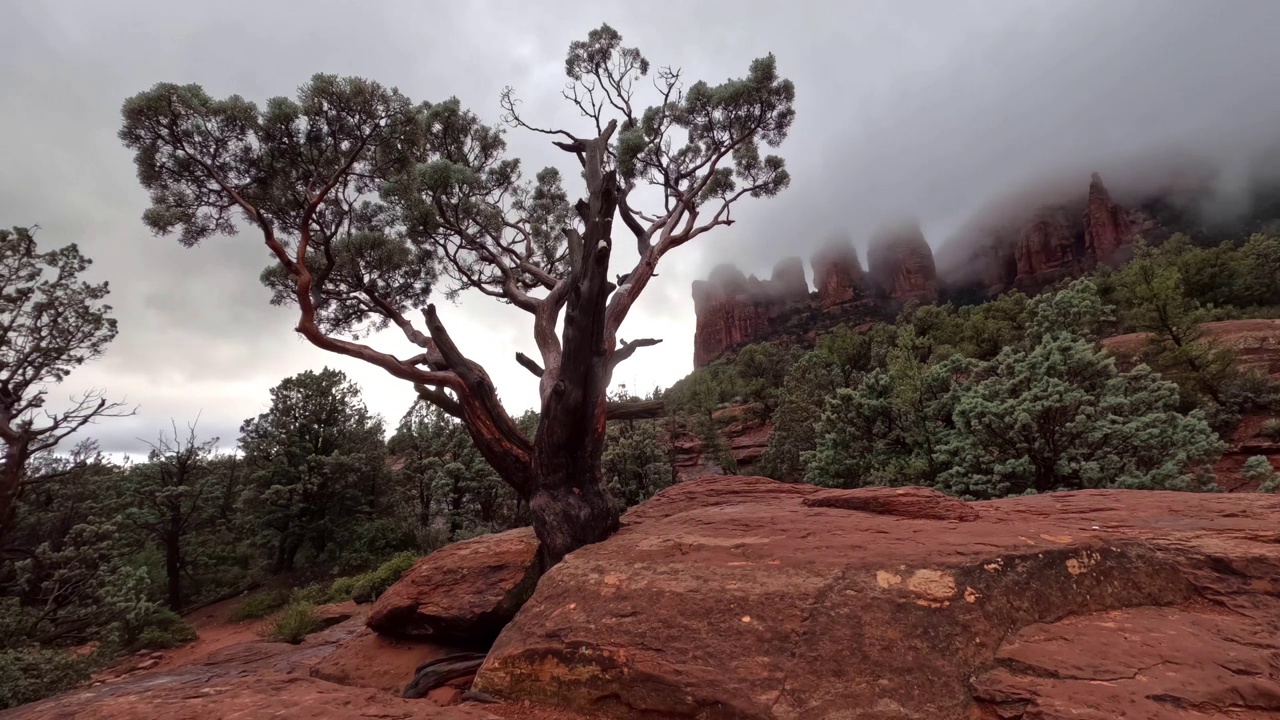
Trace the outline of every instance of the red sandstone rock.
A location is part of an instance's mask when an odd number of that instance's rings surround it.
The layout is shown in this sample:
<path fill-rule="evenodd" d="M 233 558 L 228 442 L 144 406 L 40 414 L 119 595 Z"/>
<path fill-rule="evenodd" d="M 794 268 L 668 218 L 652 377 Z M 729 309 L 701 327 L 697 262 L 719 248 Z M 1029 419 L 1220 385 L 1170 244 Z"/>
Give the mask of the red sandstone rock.
<path fill-rule="evenodd" d="M 445 686 L 436 688 L 428 692 L 425 699 L 433 704 L 443 707 L 457 705 L 462 701 L 462 691 L 458 687 Z"/>
<path fill-rule="evenodd" d="M 718 266 L 711 274 L 708 280 L 693 282 L 693 293 L 696 317 L 694 367 L 703 367 L 721 356 L 725 351 L 745 344 L 764 333 L 769 324 L 773 302 L 771 297 L 762 291 L 758 280 L 751 282 L 732 266 Z"/>
<path fill-rule="evenodd" d="M 1064 208 L 1046 208 L 1039 211 L 1029 224 L 1019 232 L 1014 251 L 1019 285 L 1037 288 L 1049 284 L 1059 276 L 1079 270 L 1081 260 L 1076 240 L 1076 229 L 1072 226 Z"/>
<path fill-rule="evenodd" d="M 534 596 L 501 635 L 476 679 L 474 689 L 501 696 L 559 703 L 590 714 L 629 718 L 830 719 L 1119 718 L 1266 717 L 1280 707 L 1272 644 L 1280 628 L 1280 497 L 1140 491 L 1084 491 L 971 504 L 976 520 L 952 522 L 812 506 L 823 490 L 753 478 L 717 477 L 680 484 L 628 513 L 626 526 L 610 540 L 574 552 L 542 579 Z M 953 500 L 918 496 L 911 513 L 951 516 Z"/>
<path fill-rule="evenodd" d="M 493 639 L 523 603 L 537 583 L 536 558 L 538 543 L 532 528 L 521 528 L 501 533 L 483 536 L 450 545 L 423 558 L 373 604 L 367 621 L 368 627 L 380 633 L 404 637 L 416 637 L 442 641 L 480 642 Z"/>
<path fill-rule="evenodd" d="M 1053 624 L 1036 624 L 1020 630 L 997 651 L 995 668 L 974 679 L 975 695 L 982 704 L 996 710 L 1000 717 L 1063 720 L 1086 718 L 1272 718 L 1280 708 L 1280 696 L 1275 679 L 1275 658 L 1280 656 L 1280 646 L 1274 623 L 1196 606 L 1182 608 L 1143 607 L 1069 618 Z"/>
<path fill-rule="evenodd" d="M 1220 344 L 1233 350 L 1236 356 L 1237 365 L 1240 369 L 1280 377 L 1280 319 L 1254 319 L 1250 320 L 1235 320 L 1206 323 L 1201 326 L 1202 336 L 1205 340 Z M 1102 345 L 1126 365 L 1139 361 L 1148 344 L 1148 336 L 1142 332 L 1104 338 Z"/>
<path fill-rule="evenodd" d="M 376 689 L 399 695 L 414 678 L 417 667 L 424 662 L 455 653 L 457 649 L 426 642 L 382 635 L 362 627 L 362 631 L 338 643 L 332 652 L 309 670 L 312 677 L 340 684 Z"/>
<path fill-rule="evenodd" d="M 1112 202 L 1111 198 L 1098 173 L 1092 173 L 1087 208 L 1084 214 L 1085 250 L 1092 258 L 1101 263 L 1111 263 L 1115 258 L 1118 249 L 1133 240 L 1133 229 L 1126 210 Z"/>
<path fill-rule="evenodd" d="M 832 508 L 917 519 L 948 520 L 967 522 L 977 520 L 980 515 L 970 504 L 927 487 L 903 487 L 895 488 L 873 487 L 849 490 L 843 489 L 823 490 L 806 497 L 803 502 L 805 506 L 819 508 Z"/>
<path fill-rule="evenodd" d="M 807 302 L 809 298 L 809 289 L 802 260 L 797 257 L 790 257 L 779 262 L 774 268 L 769 283 L 769 289 L 770 293 L 780 306 Z"/>
<path fill-rule="evenodd" d="M 0 714 L 7 720 L 223 720 L 230 718 L 268 718 L 286 720 L 497 720 L 492 714 L 474 707 L 440 707 L 419 701 L 405 700 L 374 690 L 346 687 L 299 675 L 223 673 L 216 669 L 184 667 L 163 676 L 147 676 L 71 693 Z"/>
<path fill-rule="evenodd" d="M 1061 279 L 1087 271 L 1099 263 L 1117 264 L 1127 259 L 1133 238 L 1140 234 L 1153 234 L 1159 230 L 1159 223 L 1142 211 L 1126 209 L 1114 202 L 1098 174 L 1093 173 L 1087 194 L 1078 194 L 1066 188 L 1057 188 L 1047 197 L 1041 193 L 1038 207 L 1004 203 L 1001 207 L 987 210 L 982 218 L 963 230 L 943 248 L 947 279 L 963 286 L 977 285 L 994 295 L 1014 287 L 1030 292 L 1037 292 Z"/>
<path fill-rule="evenodd" d="M 864 292 L 864 280 L 863 271 L 855 249 L 849 240 L 827 244 L 813 259 L 812 263 L 819 302 L 822 306 L 827 307 L 850 301 Z"/>
<path fill-rule="evenodd" d="M 882 231 L 873 237 L 868 253 L 869 274 L 871 282 L 883 296 L 893 300 L 917 299 L 928 302 L 936 300 L 938 291 L 936 270 L 932 252 L 918 225 L 912 223 L 893 227 Z"/>
<path fill-rule="evenodd" d="M 348 640 L 367 632 L 356 618 L 307 637 L 301 645 L 254 641 L 221 647 L 191 664 L 127 676 L 0 713 L 5 720 L 224 720 L 232 718 L 276 718 L 286 720 L 497 720 L 493 714 L 475 707 L 441 708 L 421 701 L 405 700 L 380 690 L 336 684 L 312 676 Z M 367 656 L 371 674 L 383 660 L 380 656 Z"/>

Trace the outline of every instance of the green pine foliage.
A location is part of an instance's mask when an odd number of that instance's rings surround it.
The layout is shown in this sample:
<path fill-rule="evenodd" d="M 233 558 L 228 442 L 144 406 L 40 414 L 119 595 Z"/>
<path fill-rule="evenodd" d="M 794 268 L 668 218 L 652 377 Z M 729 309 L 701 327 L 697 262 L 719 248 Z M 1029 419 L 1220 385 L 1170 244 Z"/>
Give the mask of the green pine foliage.
<path fill-rule="evenodd" d="M 371 519 L 389 489 L 383 420 L 368 413 L 357 387 L 343 372 L 326 368 L 319 372 L 307 371 L 286 379 L 271 390 L 272 402 L 268 411 L 243 423 L 241 444 L 246 463 L 253 468 L 240 501 L 256 531 L 256 541 L 271 556 L 270 571 L 277 574 L 294 570 L 304 556 L 317 563 L 342 552 L 344 535 L 359 523 Z"/>
<path fill-rule="evenodd" d="M 1021 342 L 1007 346 L 989 361 L 941 350 L 913 323 L 902 325 L 886 369 L 871 372 L 854 388 L 840 388 L 830 397 L 817 427 L 817 449 L 805 455 L 809 482 L 844 487 L 917 484 L 929 485 L 963 497 L 986 498 L 1056 490 L 1104 487 L 1180 489 L 1206 489 L 1207 482 L 1197 470 L 1209 467 L 1225 447 L 1199 410 L 1181 413 L 1178 387 L 1144 365 L 1124 372 L 1097 342 L 1098 331 L 1112 316 L 1092 281 L 1085 279 L 1029 302 Z"/>
<path fill-rule="evenodd" d="M 1250 482 L 1257 483 L 1259 492 L 1274 493 L 1280 491 L 1280 473 L 1276 472 L 1267 457 L 1258 455 L 1248 458 L 1241 469 L 1241 475 Z"/>

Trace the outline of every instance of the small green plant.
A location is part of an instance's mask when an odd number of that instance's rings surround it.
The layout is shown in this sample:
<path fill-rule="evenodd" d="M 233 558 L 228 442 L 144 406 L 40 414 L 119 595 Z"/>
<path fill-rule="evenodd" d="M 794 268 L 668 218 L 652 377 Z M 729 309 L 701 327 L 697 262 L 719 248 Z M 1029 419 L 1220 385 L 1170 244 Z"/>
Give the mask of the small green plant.
<path fill-rule="evenodd" d="M 329 587 L 320 583 L 314 583 L 309 585 L 293 589 L 289 597 L 289 604 L 303 602 L 315 605 L 321 605 L 332 601 L 330 595 Z"/>
<path fill-rule="evenodd" d="M 1280 490 L 1280 474 L 1276 473 L 1269 460 L 1264 456 L 1259 455 L 1248 458 L 1241 469 L 1241 475 L 1250 481 L 1259 483 L 1258 491 L 1265 493 L 1274 493 Z"/>
<path fill-rule="evenodd" d="M 329 600 L 332 602 L 339 602 L 351 599 L 360 576 L 351 576 L 335 579 L 330 586 L 329 591 Z"/>
<path fill-rule="evenodd" d="M 1273 442 L 1280 442 L 1280 419 L 1274 418 L 1264 421 L 1259 430 L 1259 435 Z"/>
<path fill-rule="evenodd" d="M 295 644 L 301 643 L 306 636 L 324 628 L 324 624 L 316 614 L 314 605 L 308 602 L 292 602 L 262 630 L 261 634 L 264 639 Z"/>
<path fill-rule="evenodd" d="M 133 650 L 145 649 L 152 650 L 173 648 L 194 641 L 197 637 L 196 631 L 182 617 L 167 609 L 161 609 L 155 613 L 153 617 L 148 620 L 147 626 L 142 629 L 132 647 Z"/>
<path fill-rule="evenodd" d="M 414 552 L 402 552 L 383 563 L 376 569 L 357 577 L 351 591 L 351 598 L 359 603 L 371 602 L 397 582 L 406 571 L 414 565 L 418 558 Z"/>
<path fill-rule="evenodd" d="M 257 593 L 246 597 L 232 613 L 230 619 L 236 622 L 266 617 L 285 605 L 289 602 L 289 593 L 284 590 L 273 590 Z"/>
<path fill-rule="evenodd" d="M 53 648 L 28 647 L 0 651 L 0 710 L 11 708 L 48 697 L 72 688 L 87 679 L 100 663 L 99 658 L 94 655 L 80 656 L 63 649 Z"/>

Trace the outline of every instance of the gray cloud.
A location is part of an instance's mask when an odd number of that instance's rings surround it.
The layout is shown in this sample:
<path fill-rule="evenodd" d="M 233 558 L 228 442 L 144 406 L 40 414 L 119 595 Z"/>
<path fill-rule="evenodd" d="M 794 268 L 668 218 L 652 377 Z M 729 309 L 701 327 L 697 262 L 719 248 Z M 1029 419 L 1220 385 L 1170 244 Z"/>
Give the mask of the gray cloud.
<path fill-rule="evenodd" d="M 917 216 L 935 248 L 986 202 L 1050 174 L 1086 173 L 1170 148 L 1193 149 L 1226 162 L 1246 162 L 1277 135 L 1280 4 L 1269 0 L 1091 1 L 951 0 L 781 3 L 754 1 L 412 3 L 267 3 L 238 0 L 204 4 L 148 2 L 6 3 L 0 9 L 8 44 L 0 107 L 0 225 L 40 223 L 44 243 L 78 242 L 95 261 L 94 276 L 111 280 L 121 333 L 105 358 L 75 375 L 58 394 L 97 386 L 142 405 L 138 417 L 104 422 L 94 430 L 110 451 L 136 451 L 173 417 L 181 423 L 201 412 L 201 428 L 232 441 L 241 420 L 265 408 L 268 388 L 287 374 L 329 363 L 359 380 L 371 407 L 394 422 L 410 402 L 410 389 L 366 366 L 316 351 L 294 336 L 290 311 L 271 307 L 256 279 L 266 255 L 251 235 L 216 239 L 193 251 L 149 234 L 137 219 L 147 201 L 115 136 L 122 99 L 159 81 L 199 82 L 214 94 L 238 93 L 255 100 L 290 93 L 316 71 L 369 76 L 423 100 L 457 96 L 486 119 L 498 120 L 497 94 L 508 83 L 517 89 L 527 114 L 548 125 L 574 126 L 574 110 L 559 99 L 564 48 L 602 20 L 614 25 L 656 64 L 680 65 L 689 77 L 716 81 L 742 74 L 750 60 L 772 50 L 798 90 L 798 119 L 785 146 L 794 184 L 777 199 L 747 204 L 736 215 L 740 222 L 670 256 L 621 334 L 666 338 L 619 369 L 618 380 L 641 390 L 681 378 L 691 367 L 693 320 L 689 284 L 725 259 L 762 275 L 783 255 L 807 255 L 832 232 L 848 231 L 862 244 L 878 223 L 906 214 Z M 534 404 L 534 381 L 511 359 L 515 350 L 533 350 L 524 314 L 475 297 L 441 310 L 465 350 L 484 360 L 514 410 Z M 541 137 L 512 132 L 510 148 L 530 169 L 566 160 Z M 376 342 L 401 350 L 404 342 L 389 335 Z"/>

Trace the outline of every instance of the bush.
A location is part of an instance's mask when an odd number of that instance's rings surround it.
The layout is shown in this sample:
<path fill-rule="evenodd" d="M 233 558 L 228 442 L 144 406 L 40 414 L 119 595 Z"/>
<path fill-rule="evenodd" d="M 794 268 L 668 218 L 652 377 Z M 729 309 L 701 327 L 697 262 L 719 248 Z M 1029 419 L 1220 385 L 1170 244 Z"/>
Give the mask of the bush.
<path fill-rule="evenodd" d="M 1280 474 L 1276 473 L 1269 460 L 1263 455 L 1249 457 L 1241 469 L 1241 475 L 1248 480 L 1259 483 L 1258 491 L 1265 493 L 1276 493 L 1280 482 Z"/>
<path fill-rule="evenodd" d="M 1280 442 L 1280 419 L 1273 418 L 1266 421 L 1262 424 L 1259 431 L 1259 435 L 1273 442 Z"/>
<path fill-rule="evenodd" d="M 406 571 L 414 565 L 418 558 L 418 554 L 411 552 L 403 552 L 394 556 L 372 571 L 357 577 L 351 592 L 351 598 L 359 603 L 371 602 L 397 582 Z"/>
<path fill-rule="evenodd" d="M 11 708 L 48 697 L 72 688 L 88 679 L 98 664 L 98 659 L 95 655 L 77 656 L 63 649 L 51 649 L 36 647 L 0 651 L 0 709 Z"/>
<path fill-rule="evenodd" d="M 314 605 L 307 602 L 292 602 L 260 633 L 264 639 L 295 644 L 301 643 L 306 636 L 324 628 L 324 624 L 315 613 Z"/>
<path fill-rule="evenodd" d="M 144 649 L 152 650 L 173 648 L 195 640 L 197 636 L 196 632 L 182 617 L 167 609 L 162 609 L 154 614 L 138 635 L 137 639 L 132 648 L 133 650 Z"/>
<path fill-rule="evenodd" d="M 309 603 L 315 605 L 321 605 L 334 601 L 328 586 L 318 583 L 314 583 L 309 585 L 293 589 L 289 597 L 289 604 L 298 603 Z M 347 598 L 338 598 L 340 600 Z"/>
<path fill-rule="evenodd" d="M 230 615 L 230 619 L 236 622 L 266 617 L 285 605 L 289 602 L 289 593 L 284 590 L 274 590 L 257 593 L 246 598 Z"/>
<path fill-rule="evenodd" d="M 380 519 L 358 524 L 344 532 L 338 542 L 333 545 L 334 559 L 331 567 L 337 575 L 357 574 L 374 566 L 381 560 L 399 552 L 412 550 L 418 547 L 417 539 L 408 525 L 393 519 Z"/>
<path fill-rule="evenodd" d="M 344 577 L 334 580 L 329 589 L 328 597 L 330 601 L 337 602 L 352 599 L 359 577 L 353 576 L 351 577 Z"/>

